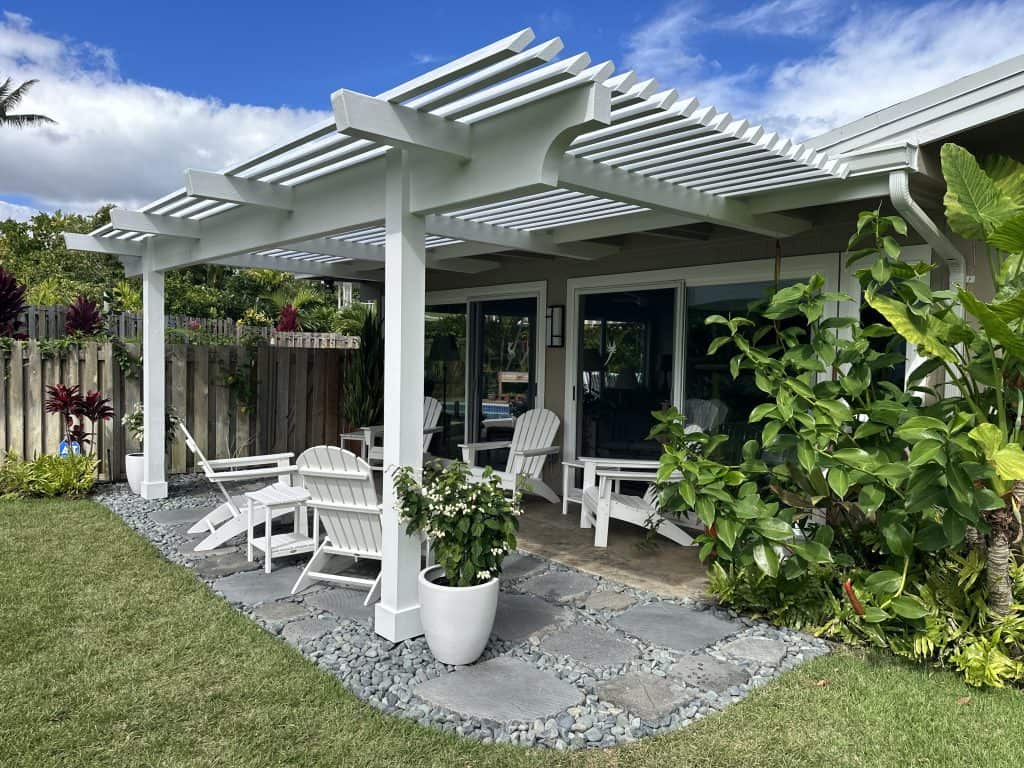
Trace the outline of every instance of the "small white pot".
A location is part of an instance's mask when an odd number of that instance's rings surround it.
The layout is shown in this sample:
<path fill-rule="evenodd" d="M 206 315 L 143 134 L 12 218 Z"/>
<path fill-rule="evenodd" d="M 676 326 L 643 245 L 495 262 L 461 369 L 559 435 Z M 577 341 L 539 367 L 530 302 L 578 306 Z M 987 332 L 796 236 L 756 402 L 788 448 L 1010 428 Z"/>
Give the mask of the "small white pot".
<path fill-rule="evenodd" d="M 138 495 L 141 491 L 141 485 L 143 480 L 144 462 L 144 453 L 130 453 L 125 455 L 125 466 L 127 481 L 132 492 Z"/>
<path fill-rule="evenodd" d="M 463 665 L 470 664 L 478 659 L 488 642 L 495 618 L 499 591 L 499 579 L 494 578 L 483 584 L 470 587 L 451 587 L 437 584 L 433 581 L 444 575 L 443 567 L 435 565 L 425 569 L 419 575 L 419 593 L 421 621 L 425 636 L 431 651 L 438 661 L 451 665 Z"/>

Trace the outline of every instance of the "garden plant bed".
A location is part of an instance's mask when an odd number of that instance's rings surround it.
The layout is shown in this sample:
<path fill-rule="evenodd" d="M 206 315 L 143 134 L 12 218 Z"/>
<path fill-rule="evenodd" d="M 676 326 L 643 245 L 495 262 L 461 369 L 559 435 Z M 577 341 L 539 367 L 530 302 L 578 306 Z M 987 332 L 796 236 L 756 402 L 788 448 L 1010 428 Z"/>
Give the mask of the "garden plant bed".
<path fill-rule="evenodd" d="M 147 503 L 117 485 L 106 487 L 98 498 L 153 543 L 171 560 L 193 569 L 197 577 L 270 632 L 279 634 L 317 665 L 338 677 L 352 693 L 383 711 L 479 741 L 561 749 L 612 746 L 680 728 L 744 698 L 754 688 L 827 649 L 824 643 L 805 634 L 770 627 L 701 602 L 665 599 L 576 571 L 534 556 L 509 556 L 494 634 L 480 662 L 464 669 L 437 663 L 422 638 L 393 645 L 372 631 L 372 610 L 362 605 L 363 592 L 319 584 L 294 597 L 289 594 L 303 558 L 282 559 L 269 577 L 242 558 L 240 544 L 210 553 L 193 553 L 196 538 L 186 534 L 188 526 L 216 503 L 208 487 L 181 480 L 168 500 Z"/>

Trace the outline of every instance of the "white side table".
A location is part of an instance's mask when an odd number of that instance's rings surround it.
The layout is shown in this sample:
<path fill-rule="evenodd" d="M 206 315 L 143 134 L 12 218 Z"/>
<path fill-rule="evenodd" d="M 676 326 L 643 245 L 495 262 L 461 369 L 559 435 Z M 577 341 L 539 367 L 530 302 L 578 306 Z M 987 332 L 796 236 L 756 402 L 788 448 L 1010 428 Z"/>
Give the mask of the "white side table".
<path fill-rule="evenodd" d="M 583 488 L 575 485 L 575 477 L 576 471 L 584 468 L 584 463 L 580 461 L 563 461 L 563 483 L 562 506 L 562 515 L 568 514 L 568 505 L 573 504 L 582 505 L 582 496 Z"/>
<path fill-rule="evenodd" d="M 278 483 L 257 491 L 245 493 L 248 503 L 248 518 L 247 557 L 249 562 L 254 561 L 254 548 L 263 551 L 265 561 L 265 572 L 269 574 L 272 569 L 272 560 L 274 556 L 284 556 L 315 551 L 317 542 L 314 537 L 309 536 L 305 508 L 305 504 L 310 498 L 309 492 L 303 488 L 289 486 Z M 290 508 L 294 510 L 294 526 L 291 532 L 273 535 L 271 531 L 272 521 L 276 514 Z M 254 537 L 253 532 L 255 524 L 255 506 L 261 506 L 265 509 L 264 536 Z"/>

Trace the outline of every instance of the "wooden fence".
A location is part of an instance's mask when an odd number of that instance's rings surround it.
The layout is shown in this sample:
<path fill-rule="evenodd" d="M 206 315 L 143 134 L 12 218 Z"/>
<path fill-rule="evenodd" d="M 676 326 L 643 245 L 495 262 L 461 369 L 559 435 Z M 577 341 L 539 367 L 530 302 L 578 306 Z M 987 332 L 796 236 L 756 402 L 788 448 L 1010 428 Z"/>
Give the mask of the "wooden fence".
<path fill-rule="evenodd" d="M 299 451 L 316 444 L 337 444 L 338 435 L 346 429 L 341 406 L 343 381 L 351 363 L 351 352 L 337 349 L 258 348 L 254 361 L 242 348 L 225 346 L 168 345 L 166 356 L 166 401 L 182 417 L 207 457 L 241 456 L 267 452 Z M 98 390 L 111 399 L 116 418 L 103 424 L 92 448 L 101 461 L 100 480 L 124 479 L 123 454 L 139 449 L 121 425 L 121 416 L 141 400 L 141 378 L 121 370 L 111 344 L 84 343 L 59 355 L 46 355 L 37 342 L 13 342 L 8 350 L 0 351 L 4 379 L 0 383 L 0 449 L 28 457 L 56 452 L 62 437 L 59 416 L 45 413 L 46 385 L 79 384 L 83 390 Z M 179 438 L 169 450 L 170 473 L 192 471 L 195 461 Z M 228 377 L 234 375 L 253 385 L 242 387 L 228 385 Z M 128 345 L 129 354 L 139 355 L 139 345 Z"/>
<path fill-rule="evenodd" d="M 272 345 L 280 347 L 319 349 L 352 349 L 358 347 L 358 338 L 338 333 L 298 332 L 277 332 L 273 328 L 236 325 L 235 320 L 168 315 L 165 319 L 167 330 L 180 332 L 169 337 L 172 341 L 184 344 L 203 343 L 202 335 L 225 337 L 240 339 L 245 336 L 254 336 L 266 339 Z M 29 339 L 34 340 L 62 338 L 66 336 L 65 326 L 67 306 L 29 306 L 20 315 L 21 327 Z M 138 339 L 142 332 L 142 315 L 138 313 L 123 313 L 110 316 L 108 329 L 111 334 L 122 339 Z"/>

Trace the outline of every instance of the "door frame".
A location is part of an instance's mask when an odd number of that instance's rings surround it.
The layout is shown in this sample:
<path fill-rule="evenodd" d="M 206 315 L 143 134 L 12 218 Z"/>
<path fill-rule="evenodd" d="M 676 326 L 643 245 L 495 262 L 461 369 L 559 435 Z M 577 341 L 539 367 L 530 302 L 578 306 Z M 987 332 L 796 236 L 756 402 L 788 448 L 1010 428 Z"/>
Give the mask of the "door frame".
<path fill-rule="evenodd" d="M 534 364 L 535 368 L 536 390 L 534 397 L 534 408 L 540 409 L 544 407 L 546 343 L 547 281 L 533 281 L 426 292 L 426 306 L 438 304 L 467 304 L 466 321 L 467 356 L 470 348 L 471 319 L 468 309 L 470 303 L 498 299 L 536 299 L 535 336 Z M 465 389 L 468 397 L 470 391 L 470 376 L 474 374 L 467 358 Z M 468 432 L 470 420 L 466 418 L 464 430 L 464 440 L 471 441 Z"/>
<path fill-rule="evenodd" d="M 673 329 L 673 340 L 672 404 L 681 410 L 683 406 L 685 359 L 685 287 L 771 281 L 774 277 L 774 259 L 758 259 L 745 261 L 573 278 L 566 281 L 565 357 L 563 414 L 564 434 L 562 450 L 563 460 L 570 461 L 577 459 L 578 429 L 578 409 L 575 394 L 578 372 L 579 307 L 582 296 L 603 293 L 670 288 L 676 288 Z M 782 258 L 780 278 L 786 280 L 804 280 L 818 272 L 825 277 L 824 291 L 844 290 L 859 302 L 859 286 L 844 269 L 842 253 L 833 252 Z M 840 310 L 838 302 L 829 302 L 824 316 L 836 316 Z"/>

